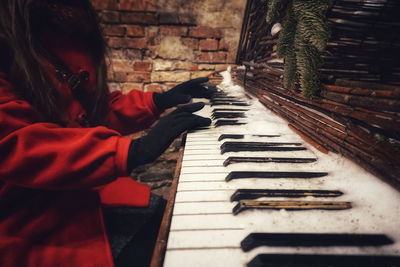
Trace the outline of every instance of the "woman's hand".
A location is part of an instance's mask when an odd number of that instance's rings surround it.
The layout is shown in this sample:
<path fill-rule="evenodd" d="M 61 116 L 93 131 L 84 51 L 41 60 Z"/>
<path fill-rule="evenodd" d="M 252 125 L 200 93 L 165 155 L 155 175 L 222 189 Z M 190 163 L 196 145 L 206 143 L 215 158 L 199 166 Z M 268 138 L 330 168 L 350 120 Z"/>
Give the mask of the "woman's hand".
<path fill-rule="evenodd" d="M 157 93 L 153 94 L 153 99 L 156 105 L 159 109 L 164 110 L 170 108 L 179 104 L 183 104 L 189 102 L 193 98 L 210 98 L 215 91 L 214 87 L 209 88 L 203 85 L 201 85 L 209 80 L 206 76 L 201 78 L 193 79 L 178 85 L 167 91 L 161 94 Z"/>
<path fill-rule="evenodd" d="M 178 107 L 175 111 L 160 119 L 158 123 L 154 126 L 146 136 L 133 140 L 130 146 L 128 154 L 128 160 L 127 165 L 129 173 L 136 167 L 140 165 L 152 162 L 164 152 L 176 137 L 177 137 L 182 133 L 187 130 L 193 129 L 210 125 L 211 121 L 210 119 L 199 116 L 191 113 L 198 111 L 204 107 L 204 103 L 200 102 Z"/>

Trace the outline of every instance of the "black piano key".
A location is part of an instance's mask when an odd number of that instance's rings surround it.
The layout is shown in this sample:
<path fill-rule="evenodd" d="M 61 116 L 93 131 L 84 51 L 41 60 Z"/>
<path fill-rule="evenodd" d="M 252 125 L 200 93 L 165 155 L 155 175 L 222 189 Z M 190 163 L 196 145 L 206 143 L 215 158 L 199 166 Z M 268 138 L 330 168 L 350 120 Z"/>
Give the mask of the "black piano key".
<path fill-rule="evenodd" d="M 216 91 L 218 92 L 214 92 L 213 96 L 228 96 L 228 94 L 222 91 Z"/>
<path fill-rule="evenodd" d="M 326 172 L 289 172 L 267 171 L 232 171 L 226 176 L 225 181 L 229 181 L 233 179 L 258 178 L 274 179 L 281 178 L 300 178 L 304 179 L 311 178 L 319 178 L 328 175 L 328 173 Z"/>
<path fill-rule="evenodd" d="M 247 252 L 253 249 L 261 246 L 278 247 L 317 247 L 340 246 L 381 246 L 395 243 L 392 239 L 382 234 L 344 234 L 328 233 L 324 234 L 316 233 L 250 233 L 241 243 L 241 247 L 243 251 Z"/>
<path fill-rule="evenodd" d="M 400 256 L 388 256 L 366 255 L 330 255 L 322 254 L 318 255 L 312 254 L 259 254 L 252 261 L 248 263 L 247 267 L 400 267 Z"/>
<path fill-rule="evenodd" d="M 229 120 L 219 119 L 221 120 L 217 120 L 215 124 L 216 127 L 218 127 L 232 125 L 243 125 L 247 123 L 242 122 L 237 121 L 239 120 Z"/>
<path fill-rule="evenodd" d="M 216 108 L 214 109 L 213 109 L 212 113 L 221 112 L 244 112 L 250 110 L 248 109 L 236 109 L 220 108 Z"/>
<path fill-rule="evenodd" d="M 188 130 L 188 133 L 192 133 L 203 130 L 208 130 L 212 128 L 213 127 L 207 126 L 203 127 L 198 127 L 194 129 Z"/>
<path fill-rule="evenodd" d="M 219 141 L 226 139 L 243 139 L 244 137 L 244 135 L 236 134 L 224 134 L 220 135 L 220 136 L 218 140 Z"/>
<path fill-rule="evenodd" d="M 223 143 L 220 147 L 222 154 L 229 152 L 233 152 L 254 151 L 297 151 L 306 150 L 306 147 L 300 147 L 301 143 L 278 142 L 237 142 L 229 141 Z"/>
<path fill-rule="evenodd" d="M 246 117 L 244 113 L 242 112 L 217 112 L 219 113 L 214 113 L 212 116 L 213 119 L 230 118 L 244 118 Z"/>
<path fill-rule="evenodd" d="M 236 97 L 230 96 L 216 96 L 214 97 L 213 98 L 212 96 L 211 101 L 239 101 L 241 100 Z"/>
<path fill-rule="evenodd" d="M 291 198 L 310 197 L 308 196 L 317 197 L 338 197 L 344 194 L 343 192 L 335 190 L 306 190 L 284 189 L 239 189 L 234 192 L 230 198 L 231 202 L 243 200 L 248 199 L 256 199 L 264 197 L 282 197 Z"/>
<path fill-rule="evenodd" d="M 229 152 L 233 152 L 260 151 L 299 151 L 308 150 L 304 147 L 290 147 L 277 146 L 273 147 L 248 147 L 250 148 L 243 147 L 239 147 L 237 148 L 233 147 L 225 148 L 221 150 L 221 154 L 223 154 Z"/>
<path fill-rule="evenodd" d="M 279 210 L 284 209 L 290 211 L 320 210 L 343 210 L 351 208 L 351 202 L 331 201 L 295 201 L 291 200 L 277 201 L 268 201 L 246 200 L 240 200 L 236 206 L 232 210 L 233 214 L 236 215 L 246 210 L 251 210 L 255 209 L 260 210 Z"/>
<path fill-rule="evenodd" d="M 215 102 L 210 105 L 213 106 L 219 106 L 223 105 L 236 106 L 250 106 L 250 104 L 246 102 L 233 102 L 229 101 L 225 102 L 224 100 L 224 102 L 218 101 L 219 102 Z"/>
<path fill-rule="evenodd" d="M 219 137 L 218 141 L 220 141 L 226 139 L 244 139 L 245 135 L 241 134 L 223 134 Z M 280 137 L 280 135 L 251 135 L 249 136 L 262 137 L 267 137 L 271 138 L 276 137 Z"/>
<path fill-rule="evenodd" d="M 301 143 L 276 142 L 237 142 L 229 141 L 224 143 L 220 146 L 221 154 L 228 152 L 232 152 L 255 151 L 293 151 L 308 150 L 304 147 L 300 147 Z"/>
<path fill-rule="evenodd" d="M 261 142 L 235 141 L 227 141 L 229 142 L 224 142 L 221 146 L 221 148 L 225 146 L 234 146 L 243 147 L 260 146 L 258 147 L 267 146 L 279 146 L 286 145 L 299 146 L 303 145 L 301 143 L 293 142 Z"/>
<path fill-rule="evenodd" d="M 262 137 L 279 137 L 282 135 L 264 135 L 256 134 L 251 136 Z"/>
<path fill-rule="evenodd" d="M 240 163 L 272 163 L 270 162 L 277 163 L 299 163 L 297 164 L 304 163 L 311 163 L 316 161 L 318 159 L 312 158 L 290 158 L 270 157 L 228 157 L 224 162 L 223 164 L 225 167 L 231 164 Z"/>

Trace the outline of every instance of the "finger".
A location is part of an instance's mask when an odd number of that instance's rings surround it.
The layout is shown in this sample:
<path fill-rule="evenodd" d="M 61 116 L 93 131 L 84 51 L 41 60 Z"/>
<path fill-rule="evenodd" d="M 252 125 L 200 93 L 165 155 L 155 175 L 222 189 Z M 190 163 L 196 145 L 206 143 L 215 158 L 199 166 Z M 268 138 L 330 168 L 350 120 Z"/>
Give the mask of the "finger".
<path fill-rule="evenodd" d="M 183 88 L 184 87 L 189 87 L 201 84 L 209 81 L 209 78 L 207 77 L 201 77 L 199 78 L 193 79 L 188 81 L 181 84 Z"/>
<path fill-rule="evenodd" d="M 175 97 L 176 104 L 184 104 L 189 102 L 192 98 L 190 95 L 186 94 L 177 94 Z"/>
<path fill-rule="evenodd" d="M 205 104 L 202 102 L 197 102 L 195 103 L 194 103 L 179 107 L 174 111 L 172 112 L 175 114 L 183 112 L 188 112 L 192 113 L 197 111 L 203 108 Z"/>
<path fill-rule="evenodd" d="M 195 115 L 193 115 L 189 118 L 187 118 L 177 121 L 177 123 L 176 128 L 180 130 L 181 131 L 183 131 L 191 129 L 196 129 L 194 128 L 209 126 L 211 123 L 211 119 Z"/>
<path fill-rule="evenodd" d="M 215 89 L 212 89 L 204 86 L 198 85 L 186 91 L 189 91 L 191 96 L 195 98 L 211 98 L 211 97 L 215 91 Z"/>
<path fill-rule="evenodd" d="M 212 121 L 211 120 L 210 118 L 200 117 L 202 116 L 193 115 L 195 116 L 194 118 L 194 122 L 193 126 L 194 128 L 199 127 L 205 127 L 210 125 Z"/>

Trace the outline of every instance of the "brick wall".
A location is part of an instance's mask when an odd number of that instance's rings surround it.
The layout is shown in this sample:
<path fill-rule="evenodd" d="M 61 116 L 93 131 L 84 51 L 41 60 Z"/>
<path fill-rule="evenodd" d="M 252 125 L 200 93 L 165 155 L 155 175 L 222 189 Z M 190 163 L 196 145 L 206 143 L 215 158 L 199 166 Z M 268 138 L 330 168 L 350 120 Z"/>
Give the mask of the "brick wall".
<path fill-rule="evenodd" d="M 245 4 L 245 0 L 218 0 L 92 0 L 93 4 L 99 13 L 104 32 L 110 49 L 111 64 L 109 79 L 111 89 L 120 89 L 127 92 L 133 89 L 148 91 L 164 91 L 181 82 L 197 77 L 206 76 L 212 72 L 226 69 L 228 65 L 234 63 Z"/>

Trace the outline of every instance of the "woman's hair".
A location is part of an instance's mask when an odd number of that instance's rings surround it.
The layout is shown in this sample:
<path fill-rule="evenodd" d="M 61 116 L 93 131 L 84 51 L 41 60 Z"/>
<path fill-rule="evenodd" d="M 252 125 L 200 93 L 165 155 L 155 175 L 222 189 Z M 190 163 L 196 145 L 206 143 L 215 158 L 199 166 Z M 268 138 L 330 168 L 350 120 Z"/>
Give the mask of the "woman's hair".
<path fill-rule="evenodd" d="M 86 39 L 90 47 L 96 68 L 97 76 L 97 87 L 93 96 L 90 96 L 90 101 L 85 101 L 83 104 L 88 114 L 88 118 L 91 125 L 97 125 L 102 122 L 107 111 L 107 68 L 105 59 L 106 49 L 106 45 L 98 22 L 96 13 L 88 0 L 64 1 L 66 0 L 0 0 L 0 56 L 1 54 L 0 64 L 7 65 L 7 71 L 10 80 L 13 84 L 15 92 L 33 105 L 44 117 L 44 119 L 63 124 L 65 123 L 62 110 L 63 104 L 56 87 L 50 80 L 46 72 L 47 62 L 57 63 L 52 61 L 52 57 L 44 47 L 40 40 L 39 32 L 45 18 L 40 18 L 41 15 L 35 17 L 35 9 L 41 11 L 40 4 L 49 4 L 53 7 L 59 5 L 73 3 L 86 12 L 85 22 L 92 25 L 89 35 Z M 62 19 L 58 21 L 58 14 L 52 14 L 57 21 L 52 24 L 64 23 Z M 46 21 L 47 25 L 51 25 L 51 22 Z"/>

